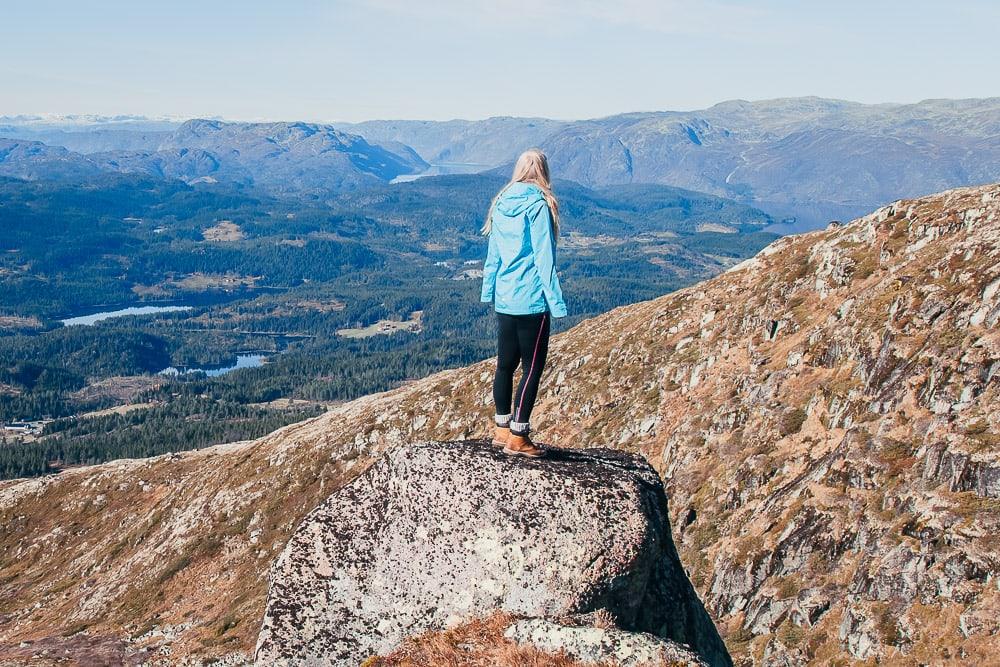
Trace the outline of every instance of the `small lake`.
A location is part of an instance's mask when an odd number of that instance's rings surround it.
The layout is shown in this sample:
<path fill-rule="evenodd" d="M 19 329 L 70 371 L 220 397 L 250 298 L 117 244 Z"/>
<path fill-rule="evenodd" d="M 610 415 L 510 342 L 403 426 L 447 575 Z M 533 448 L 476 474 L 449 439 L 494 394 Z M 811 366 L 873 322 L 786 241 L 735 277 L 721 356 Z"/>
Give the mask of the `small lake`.
<path fill-rule="evenodd" d="M 74 317 L 61 320 L 61 323 L 66 326 L 80 325 L 89 326 L 93 325 L 97 322 L 108 319 L 119 317 L 138 315 L 148 315 L 169 312 L 173 312 L 191 310 L 193 306 L 137 306 L 111 311 L 104 311 L 84 316 Z"/>
<path fill-rule="evenodd" d="M 431 176 L 455 174 L 465 174 L 478 173 L 482 171 L 490 169 L 496 165 L 492 165 L 473 163 L 431 163 L 429 167 L 422 172 L 414 174 L 405 174 L 398 176 L 390 182 L 395 183 L 401 183 L 410 182 L 427 176 Z"/>
<path fill-rule="evenodd" d="M 231 365 L 220 367 L 186 368 L 181 368 L 169 367 L 159 371 L 158 375 L 168 375 L 172 376 L 181 375 L 198 372 L 203 372 L 209 377 L 217 377 L 238 369 L 245 368 L 252 368 L 262 366 L 266 358 L 265 354 L 248 353 L 237 355 L 235 363 Z"/>

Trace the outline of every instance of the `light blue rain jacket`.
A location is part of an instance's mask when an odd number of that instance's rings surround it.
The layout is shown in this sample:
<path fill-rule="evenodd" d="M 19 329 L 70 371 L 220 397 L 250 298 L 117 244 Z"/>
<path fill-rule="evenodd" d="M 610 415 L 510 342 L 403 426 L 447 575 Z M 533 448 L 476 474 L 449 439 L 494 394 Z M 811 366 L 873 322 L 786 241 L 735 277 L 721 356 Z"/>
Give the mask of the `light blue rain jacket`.
<path fill-rule="evenodd" d="M 556 242 L 552 230 L 551 214 L 540 188 L 532 184 L 517 182 L 507 187 L 500 196 L 491 214 L 492 224 L 484 270 L 481 301 L 494 303 L 496 312 L 514 315 L 550 312 L 552 317 L 565 317 L 567 313 L 555 267 Z"/>

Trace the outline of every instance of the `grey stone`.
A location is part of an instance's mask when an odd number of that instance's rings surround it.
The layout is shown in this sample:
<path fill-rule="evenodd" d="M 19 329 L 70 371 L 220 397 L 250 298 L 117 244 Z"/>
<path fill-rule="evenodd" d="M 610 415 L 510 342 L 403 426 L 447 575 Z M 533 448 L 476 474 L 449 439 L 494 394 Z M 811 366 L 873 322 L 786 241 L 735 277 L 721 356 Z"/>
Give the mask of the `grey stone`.
<path fill-rule="evenodd" d="M 544 460 L 509 458 L 485 442 L 418 443 L 392 450 L 354 481 L 332 495 L 303 520 L 273 567 L 267 604 L 255 655 L 259 664 L 357 665 L 370 655 L 388 653 L 406 637 L 502 610 L 529 617 L 556 618 L 604 609 L 621 629 L 647 632 L 688 645 L 712 666 L 732 663 L 714 625 L 686 577 L 671 539 L 666 498 L 657 473 L 640 457 L 610 450 L 552 450 Z"/>
<path fill-rule="evenodd" d="M 581 662 L 595 663 L 612 661 L 620 667 L 640 667 L 676 663 L 701 667 L 708 664 L 687 648 L 672 641 L 658 638 L 648 633 L 630 632 L 614 628 L 576 627 L 562 625 L 543 619 L 522 619 L 511 625 L 505 632 L 505 637 L 521 645 L 531 645 L 541 650 L 552 653 L 563 651 L 569 656 Z"/>

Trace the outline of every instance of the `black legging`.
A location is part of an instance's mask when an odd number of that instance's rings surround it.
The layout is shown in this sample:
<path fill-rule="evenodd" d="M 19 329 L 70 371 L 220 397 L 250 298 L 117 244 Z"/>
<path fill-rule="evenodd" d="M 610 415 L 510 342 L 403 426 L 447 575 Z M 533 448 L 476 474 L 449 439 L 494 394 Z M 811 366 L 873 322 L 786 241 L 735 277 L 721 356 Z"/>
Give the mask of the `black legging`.
<path fill-rule="evenodd" d="M 497 313 L 498 329 L 498 343 L 497 366 L 493 387 L 496 415 L 512 414 L 510 421 L 527 424 L 537 395 L 540 378 L 546 361 L 550 329 L 550 314 L 546 313 L 523 315 L 510 315 Z M 512 405 L 513 376 L 519 362 L 522 366 L 522 377 Z"/>

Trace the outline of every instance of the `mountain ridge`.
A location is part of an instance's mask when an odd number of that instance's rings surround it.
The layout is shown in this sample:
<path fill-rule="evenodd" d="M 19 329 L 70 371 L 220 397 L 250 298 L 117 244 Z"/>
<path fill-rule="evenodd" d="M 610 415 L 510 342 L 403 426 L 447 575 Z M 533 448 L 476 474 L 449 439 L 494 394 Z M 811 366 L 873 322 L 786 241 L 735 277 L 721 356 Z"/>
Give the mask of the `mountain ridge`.
<path fill-rule="evenodd" d="M 104 161 L 103 168 L 175 175 L 184 179 L 217 178 L 311 195 L 357 189 L 402 177 L 458 171 L 508 170 L 520 150 L 537 145 L 548 153 L 554 174 L 589 187 L 633 183 L 657 183 L 735 199 L 762 208 L 776 218 L 794 220 L 784 231 L 812 230 L 833 219 L 851 219 L 896 198 L 922 196 L 948 188 L 989 183 L 1000 179 L 1000 98 L 931 99 L 913 103 L 870 104 L 814 97 L 727 101 L 699 110 L 633 112 L 582 120 L 500 117 L 469 121 L 372 120 L 358 123 L 246 122 L 194 120 L 173 128 L 150 121 L 145 133 L 97 127 L 92 132 L 70 131 L 57 125 L 0 124 L 0 132 L 63 143 Z M 311 154 L 316 144 L 308 141 L 293 156 L 298 166 L 273 155 L 267 160 L 242 159 L 233 152 L 262 151 L 260 130 L 264 128 L 325 128 L 327 147 L 338 146 L 324 157 Z M 190 123 L 211 124 L 219 142 L 213 144 L 189 135 Z M 208 150 L 218 164 L 171 153 L 183 149 Z M 336 139 L 345 131 L 363 137 L 368 145 Z M 103 124 L 113 128 L 128 127 L 124 122 Z"/>
<path fill-rule="evenodd" d="M 729 100 L 698 110 L 634 112 L 591 119 L 564 121 L 528 132 L 523 126 L 510 132 L 507 158 L 499 160 L 493 148 L 499 128 L 491 121 L 449 121 L 439 127 L 426 122 L 370 121 L 353 126 L 377 142 L 388 137 L 414 147 L 432 164 L 445 149 L 455 161 L 511 163 L 516 152 L 537 143 L 550 156 L 553 172 L 591 187 L 614 183 L 655 182 L 734 198 L 760 206 L 776 217 L 798 216 L 809 230 L 834 218 L 847 220 L 901 196 L 921 196 L 947 188 L 992 182 L 1000 178 L 1000 97 L 872 104 L 808 97 L 752 101 Z M 446 123 L 461 123 L 461 140 L 444 133 Z"/>
<path fill-rule="evenodd" d="M 229 123 L 215 120 L 193 119 L 168 132 L 156 131 L 147 133 L 127 150 L 96 151 L 84 154 L 30 140 L 2 140 L 7 149 L 0 153 L 0 174 L 14 177 L 45 178 L 81 178 L 103 172 L 134 174 L 164 178 L 175 178 L 189 182 L 220 180 L 237 185 L 256 186 L 270 193 L 329 195 L 390 181 L 400 175 L 423 169 L 427 166 L 409 147 L 397 147 L 398 153 L 327 125 L 300 123 Z M 61 170 L 45 169 L 57 159 L 74 167 Z"/>

